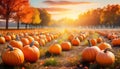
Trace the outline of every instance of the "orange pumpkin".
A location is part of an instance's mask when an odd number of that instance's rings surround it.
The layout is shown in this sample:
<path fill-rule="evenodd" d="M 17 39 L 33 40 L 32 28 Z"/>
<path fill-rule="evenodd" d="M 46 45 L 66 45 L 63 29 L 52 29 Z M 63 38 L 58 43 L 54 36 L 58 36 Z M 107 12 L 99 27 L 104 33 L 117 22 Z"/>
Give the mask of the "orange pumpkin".
<path fill-rule="evenodd" d="M 46 38 L 49 43 L 52 39 L 51 36 L 47 35 Z"/>
<path fill-rule="evenodd" d="M 3 37 L 6 39 L 4 40 L 8 41 L 12 40 L 11 36 L 9 35 L 7 35 Z"/>
<path fill-rule="evenodd" d="M 4 63 L 11 66 L 21 65 L 24 61 L 24 55 L 22 51 L 20 49 L 9 46 L 8 45 L 9 48 L 5 50 L 2 54 L 2 59 L 3 63 Z"/>
<path fill-rule="evenodd" d="M 100 43 L 104 40 L 100 37 L 97 38 L 97 43 Z"/>
<path fill-rule="evenodd" d="M 99 44 L 98 47 L 102 50 L 107 49 L 105 48 L 110 48 L 111 50 L 111 45 L 105 42 L 103 42 Z"/>
<path fill-rule="evenodd" d="M 82 54 L 82 60 L 86 62 L 91 62 L 95 61 L 96 57 L 96 56 L 98 53 L 99 51 L 100 53 L 100 49 L 96 46 L 92 46 L 92 48 L 89 40 L 89 46 L 91 47 L 85 47 L 87 48 L 83 49 Z"/>
<path fill-rule="evenodd" d="M 71 43 L 69 42 L 64 42 L 61 44 L 62 50 L 63 50 L 67 51 L 71 49 Z"/>
<path fill-rule="evenodd" d="M 111 43 L 112 43 L 113 46 L 119 46 L 120 44 L 120 38 L 116 38 L 118 39 L 113 39 Z"/>
<path fill-rule="evenodd" d="M 96 46 L 97 44 L 97 40 L 95 39 L 91 39 L 90 41 L 92 46 Z"/>
<path fill-rule="evenodd" d="M 40 46 L 44 46 L 45 44 L 45 40 L 44 39 L 40 39 L 38 40 L 37 40 Z"/>
<path fill-rule="evenodd" d="M 34 41 L 34 44 L 38 49 L 40 45 L 39 45 L 38 41 Z"/>
<path fill-rule="evenodd" d="M 11 40 L 9 43 L 11 46 L 16 47 L 20 49 L 24 48 L 23 47 L 23 43 L 21 41 Z"/>
<path fill-rule="evenodd" d="M 50 46 L 48 51 L 52 54 L 59 54 L 57 55 L 61 54 L 62 50 L 61 46 L 59 45 L 61 44 L 54 44 Z"/>
<path fill-rule="evenodd" d="M 80 41 L 77 36 L 76 38 L 72 39 L 71 44 L 74 46 L 79 46 L 80 45 Z"/>
<path fill-rule="evenodd" d="M 34 41 L 29 45 L 25 45 L 22 50 L 24 54 L 25 60 L 29 62 L 35 62 L 39 59 L 40 55 L 40 53 L 39 49 L 35 46 L 34 45 Z"/>
<path fill-rule="evenodd" d="M 26 38 L 21 38 L 21 42 L 23 43 L 23 46 L 28 45 L 29 45 L 29 40 Z"/>
<path fill-rule="evenodd" d="M 97 63 L 101 65 L 102 66 L 107 66 L 113 64 L 115 61 L 115 55 L 111 52 L 107 50 L 109 49 L 106 49 L 101 51 L 97 54 L 96 59 Z"/>
<path fill-rule="evenodd" d="M 31 41 L 34 41 L 34 38 L 31 36 L 25 36 L 28 38 L 29 42 L 29 44 L 33 42 Z"/>
<path fill-rule="evenodd" d="M 0 36 L 0 44 L 4 44 L 6 42 L 4 37 L 2 36 Z"/>
<path fill-rule="evenodd" d="M 71 41 L 72 41 L 73 38 L 75 38 L 73 34 L 72 34 L 68 36 L 68 40 Z"/>
<path fill-rule="evenodd" d="M 15 40 L 16 39 L 16 35 L 14 34 L 12 34 L 11 37 L 12 40 Z"/>

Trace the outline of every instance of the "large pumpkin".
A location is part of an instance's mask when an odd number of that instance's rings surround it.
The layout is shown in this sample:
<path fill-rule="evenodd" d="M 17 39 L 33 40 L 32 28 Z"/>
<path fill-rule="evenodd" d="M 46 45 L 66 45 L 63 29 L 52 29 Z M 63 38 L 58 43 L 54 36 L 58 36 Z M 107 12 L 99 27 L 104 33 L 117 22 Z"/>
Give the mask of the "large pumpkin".
<path fill-rule="evenodd" d="M 102 50 L 106 49 L 107 48 L 111 48 L 111 45 L 109 43 L 103 42 L 99 44 L 98 47 Z"/>
<path fill-rule="evenodd" d="M 9 46 L 8 45 L 9 48 L 5 50 L 2 54 L 2 59 L 3 63 L 4 63 L 11 66 L 20 65 L 24 62 L 24 55 L 22 51 L 20 49 Z"/>
<path fill-rule="evenodd" d="M 34 41 L 29 45 L 25 45 L 22 50 L 24 54 L 25 60 L 30 62 L 34 62 L 38 60 L 40 56 L 40 52 L 38 48 L 35 46 L 34 45 Z"/>
<path fill-rule="evenodd" d="M 106 49 L 101 51 L 97 54 L 96 59 L 97 63 L 101 65 L 101 66 L 105 66 L 113 64 L 115 61 L 115 55 L 111 52 L 107 50 L 109 49 Z"/>
<path fill-rule="evenodd" d="M 4 37 L 2 36 L 0 36 L 0 44 L 4 44 L 6 42 Z"/>
<path fill-rule="evenodd" d="M 88 43 L 89 41 L 89 46 L 91 47 L 85 47 L 87 48 L 83 49 L 82 54 L 82 60 L 86 62 L 90 62 L 95 61 L 96 57 L 96 56 L 98 53 L 99 51 L 100 53 L 100 49 L 96 46 L 92 46 L 92 48 L 89 40 Z"/>
<path fill-rule="evenodd" d="M 52 54 L 59 54 L 57 55 L 61 54 L 62 50 L 61 46 L 58 44 L 54 44 L 50 46 L 48 51 Z"/>
<path fill-rule="evenodd" d="M 64 42 L 62 43 L 61 44 L 62 50 L 66 50 L 64 51 L 70 50 L 72 45 L 71 44 L 70 42 Z"/>

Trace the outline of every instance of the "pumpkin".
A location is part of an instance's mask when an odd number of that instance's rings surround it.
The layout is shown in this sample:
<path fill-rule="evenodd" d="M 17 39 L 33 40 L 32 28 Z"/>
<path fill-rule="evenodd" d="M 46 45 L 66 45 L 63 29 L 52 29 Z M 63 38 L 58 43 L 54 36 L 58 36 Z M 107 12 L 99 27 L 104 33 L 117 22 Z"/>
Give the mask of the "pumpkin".
<path fill-rule="evenodd" d="M 38 41 L 34 41 L 34 45 L 38 48 L 39 48 L 39 44 Z"/>
<path fill-rule="evenodd" d="M 97 44 L 97 40 L 95 39 L 91 39 L 90 41 L 92 46 L 98 45 Z"/>
<path fill-rule="evenodd" d="M 16 35 L 14 34 L 12 34 L 11 37 L 12 40 L 15 40 L 16 39 Z"/>
<path fill-rule="evenodd" d="M 97 38 L 97 43 L 100 43 L 104 40 L 100 37 Z"/>
<path fill-rule="evenodd" d="M 20 40 L 18 36 L 16 36 L 16 40 L 11 40 L 9 43 L 11 46 L 16 47 L 20 49 L 24 48 L 23 47 L 23 44 Z"/>
<path fill-rule="evenodd" d="M 82 36 L 78 36 L 79 40 L 82 41 L 84 40 L 84 37 Z"/>
<path fill-rule="evenodd" d="M 21 38 L 21 42 L 23 43 L 23 46 L 28 45 L 29 45 L 29 40 L 26 38 Z"/>
<path fill-rule="evenodd" d="M 79 41 L 78 37 L 74 37 L 76 38 L 72 39 L 71 44 L 74 46 L 79 46 L 80 44 L 80 39 Z"/>
<path fill-rule="evenodd" d="M 11 36 L 9 35 L 7 35 L 3 37 L 6 39 L 4 40 L 8 41 L 12 40 Z"/>
<path fill-rule="evenodd" d="M 62 50 L 61 46 L 59 45 L 61 44 L 54 44 L 50 46 L 48 52 L 49 50 L 49 53 L 53 54 L 57 54 L 57 55 L 61 54 Z"/>
<path fill-rule="evenodd" d="M 29 44 L 33 42 L 31 41 L 34 41 L 34 38 L 31 36 L 27 36 L 28 40 L 29 40 Z"/>
<path fill-rule="evenodd" d="M 62 50 L 65 50 L 66 51 L 71 49 L 71 43 L 69 42 L 65 42 L 61 43 Z"/>
<path fill-rule="evenodd" d="M 44 39 L 40 39 L 38 40 L 37 40 L 40 46 L 44 46 L 45 44 L 45 40 Z"/>
<path fill-rule="evenodd" d="M 29 45 L 25 45 L 22 50 L 24 54 L 25 60 L 29 62 L 35 62 L 39 59 L 40 55 L 40 53 L 39 49 L 35 46 L 34 45 L 34 41 Z"/>
<path fill-rule="evenodd" d="M 4 63 L 11 66 L 21 65 L 24 61 L 24 55 L 22 51 L 20 49 L 9 46 L 8 47 L 2 54 L 2 59 L 3 63 Z"/>
<path fill-rule="evenodd" d="M 120 38 L 116 38 L 118 39 L 113 39 L 111 43 L 112 43 L 113 46 L 119 46 L 120 44 Z"/>
<path fill-rule="evenodd" d="M 103 42 L 99 44 L 98 47 L 102 50 L 107 49 L 105 48 L 110 48 L 111 50 L 111 45 L 109 43 Z"/>
<path fill-rule="evenodd" d="M 68 40 L 71 41 L 72 41 L 72 40 L 74 37 L 74 35 L 72 34 L 68 36 Z"/>
<path fill-rule="evenodd" d="M 4 44 L 6 42 L 4 37 L 2 36 L 0 36 L 0 44 Z"/>
<path fill-rule="evenodd" d="M 98 53 L 99 51 L 100 53 L 100 49 L 96 46 L 92 46 L 91 48 L 91 44 L 89 40 L 88 39 L 89 45 L 89 47 L 87 47 L 84 49 L 83 50 L 81 56 L 82 56 L 82 60 L 86 62 L 92 62 L 96 60 L 96 56 Z"/>
<path fill-rule="evenodd" d="M 52 39 L 50 35 L 46 35 L 46 38 L 49 43 Z"/>
<path fill-rule="evenodd" d="M 108 51 L 109 49 L 108 48 L 106 49 L 101 51 L 97 54 L 96 59 L 97 63 L 101 65 L 102 66 L 107 66 L 113 64 L 115 61 L 115 56 L 112 52 Z"/>

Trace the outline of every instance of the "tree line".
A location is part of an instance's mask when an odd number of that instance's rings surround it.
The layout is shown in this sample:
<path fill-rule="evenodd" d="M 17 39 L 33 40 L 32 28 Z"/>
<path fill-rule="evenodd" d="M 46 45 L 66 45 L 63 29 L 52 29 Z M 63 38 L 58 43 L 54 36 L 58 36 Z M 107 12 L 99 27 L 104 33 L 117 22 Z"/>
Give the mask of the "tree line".
<path fill-rule="evenodd" d="M 9 26 L 7 25 L 9 25 L 9 21 L 12 20 L 16 22 L 17 24 L 17 29 L 19 29 L 19 25 L 20 23 L 25 24 L 26 24 L 26 29 L 27 27 L 27 25 L 38 25 L 43 26 L 49 24 L 49 23 L 51 19 L 51 15 L 44 9 L 37 8 L 33 7 L 29 4 L 29 0 L 0 0 L 0 19 L 5 19 L 6 23 L 6 28 L 7 30 Z"/>
<path fill-rule="evenodd" d="M 117 5 L 108 5 L 102 8 L 99 8 L 91 10 L 88 11 L 83 14 L 80 14 L 78 18 L 75 22 L 76 25 L 79 26 L 103 26 L 101 25 L 108 26 L 114 26 L 112 27 L 120 26 L 120 5 L 116 4 Z"/>

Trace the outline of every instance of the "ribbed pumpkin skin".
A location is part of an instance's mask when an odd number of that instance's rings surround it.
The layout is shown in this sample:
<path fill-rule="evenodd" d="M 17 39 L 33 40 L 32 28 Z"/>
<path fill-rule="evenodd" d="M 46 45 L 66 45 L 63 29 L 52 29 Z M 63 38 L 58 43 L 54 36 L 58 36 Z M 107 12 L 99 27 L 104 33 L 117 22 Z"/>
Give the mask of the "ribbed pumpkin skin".
<path fill-rule="evenodd" d="M 63 50 L 67 51 L 71 49 L 71 43 L 69 42 L 64 42 L 61 44 L 62 50 Z"/>
<path fill-rule="evenodd" d="M 27 46 L 24 46 L 22 50 L 24 54 L 25 60 L 31 62 L 36 62 L 39 58 L 40 57 L 40 53 L 39 49 L 35 46 L 33 45 L 31 48 L 30 45 L 25 45 Z"/>
<path fill-rule="evenodd" d="M 80 44 L 80 40 L 78 38 L 74 38 L 73 40 L 72 38 L 71 44 L 74 46 L 79 46 Z"/>
<path fill-rule="evenodd" d="M 97 44 L 97 40 L 95 39 L 91 39 L 90 41 L 92 46 L 98 45 Z"/>
<path fill-rule="evenodd" d="M 105 42 L 101 43 L 97 46 L 102 50 L 103 50 L 107 48 L 110 48 L 111 50 L 111 45 Z"/>
<path fill-rule="evenodd" d="M 0 44 L 4 44 L 6 42 L 4 37 L 0 37 Z"/>
<path fill-rule="evenodd" d="M 59 54 L 57 55 L 61 54 L 62 50 L 61 46 L 59 44 L 55 44 L 50 46 L 48 51 L 52 54 Z"/>
<path fill-rule="evenodd" d="M 12 40 L 11 36 L 9 35 L 7 35 L 3 37 L 6 39 L 4 40 L 8 41 Z"/>
<path fill-rule="evenodd" d="M 97 63 L 101 65 L 101 66 L 105 66 L 113 64 L 115 61 L 115 57 L 113 53 L 109 51 L 108 50 L 105 54 L 104 51 L 102 51 L 98 53 L 96 57 L 96 59 Z"/>
<path fill-rule="evenodd" d="M 2 59 L 3 63 L 4 63 L 11 66 L 21 65 L 24 61 L 24 56 L 23 52 L 19 49 L 18 48 L 14 48 L 13 52 L 12 50 L 11 52 L 8 48 L 5 52 L 2 53 Z"/>
<path fill-rule="evenodd" d="M 21 38 L 21 42 L 23 43 L 23 46 L 28 45 L 29 45 L 30 42 L 29 41 L 27 38 Z"/>
<path fill-rule="evenodd" d="M 9 44 L 14 47 L 16 47 L 22 50 L 23 46 L 23 43 L 21 41 L 11 40 Z"/>
<path fill-rule="evenodd" d="M 97 43 L 100 43 L 104 40 L 100 37 L 98 38 L 97 39 Z"/>
<path fill-rule="evenodd" d="M 94 47 L 86 47 L 82 52 L 82 60 L 85 61 L 90 62 L 95 61 L 96 57 L 96 56 L 98 53 L 99 51 L 100 53 L 100 49 L 96 46 L 92 46 Z"/>

